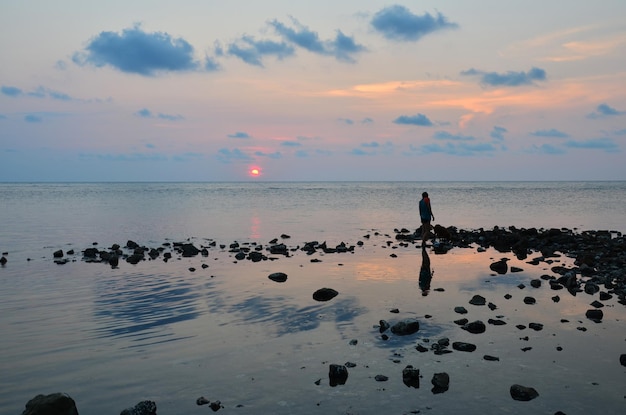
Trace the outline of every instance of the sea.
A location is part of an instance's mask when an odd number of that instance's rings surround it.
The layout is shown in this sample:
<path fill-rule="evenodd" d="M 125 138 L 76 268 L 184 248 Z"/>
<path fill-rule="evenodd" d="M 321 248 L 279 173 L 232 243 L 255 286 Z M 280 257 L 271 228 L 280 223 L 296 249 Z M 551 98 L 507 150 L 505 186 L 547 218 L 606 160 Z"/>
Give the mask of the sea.
<path fill-rule="evenodd" d="M 603 324 L 591 323 L 583 317 L 593 299 L 561 295 L 558 304 L 548 287 L 532 292 L 538 303 L 530 308 L 520 300 L 532 293 L 528 281 L 550 272 L 551 264 L 534 267 L 509 256 L 510 264 L 525 269 L 521 273 L 495 278 L 488 264 L 504 254 L 457 248 L 442 256 L 397 243 L 393 234 L 402 228 L 413 232 L 420 226 L 418 204 L 424 190 L 429 193 L 436 224 L 466 229 L 504 227 L 612 231 L 613 236 L 626 232 L 626 181 L 499 182 L 251 182 L 127 183 L 0 183 L 0 252 L 7 262 L 0 269 L 0 415 L 22 413 L 26 401 L 38 394 L 65 392 L 75 399 L 80 414 L 114 414 L 143 400 L 154 400 L 160 414 L 201 413 L 212 410 L 195 402 L 203 396 L 224 413 L 326 414 L 433 413 L 592 413 L 620 413 L 626 402 L 626 369 L 619 364 L 620 353 L 626 353 L 625 307 L 613 300 L 606 304 Z M 168 250 L 175 241 L 209 247 L 208 256 L 147 260 L 134 265 L 121 261 L 118 267 L 84 261 L 80 252 L 91 247 L 104 249 L 129 242 Z M 273 239 L 288 244 L 291 253 L 256 263 L 235 259 L 231 244 L 263 250 Z M 470 309 L 469 319 L 498 318 L 509 323 L 480 336 L 465 333 L 453 321 L 461 317 L 452 310 L 460 304 Z M 378 323 L 403 317 L 420 318 L 422 327 L 416 336 L 383 338 Z M 457 351 L 444 355 L 416 352 L 416 343 L 430 347 L 440 339 L 471 341 L 480 349 L 472 354 Z M 310 240 L 356 247 L 351 253 L 309 256 L 298 249 Z M 347 384 L 333 387 L 328 384 L 328 364 L 352 362 Z M 539 397 L 530 402 L 515 402 L 508 393 L 512 383 L 537 387 Z M 422 370 L 421 388 L 404 386 L 401 371 L 409 364 Z M 443 393 L 431 391 L 431 377 L 438 372 L 450 373 L 450 389 Z M 427 257 L 434 289 L 426 293 L 418 284 L 419 271 Z M 327 286 L 340 292 L 336 298 L 322 304 L 311 299 L 312 291 Z M 471 308 L 466 300 L 479 293 L 498 305 L 497 310 Z M 267 278 L 273 272 L 286 272 L 288 280 L 279 284 Z M 546 326 L 542 332 L 517 328 L 536 321 Z M 52 253 L 61 250 L 68 261 L 57 263 Z M 572 258 L 562 257 L 553 261 L 571 267 Z M 499 361 L 484 361 L 483 355 L 498 355 Z"/>

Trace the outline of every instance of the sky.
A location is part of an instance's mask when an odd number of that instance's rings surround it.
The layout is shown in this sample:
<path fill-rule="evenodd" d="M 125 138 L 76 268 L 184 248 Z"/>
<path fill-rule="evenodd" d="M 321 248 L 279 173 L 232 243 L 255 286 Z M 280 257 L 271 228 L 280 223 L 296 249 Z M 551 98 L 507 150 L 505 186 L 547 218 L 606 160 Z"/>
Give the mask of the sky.
<path fill-rule="evenodd" d="M 0 182 L 185 181 L 292 181 L 391 180 L 414 181 L 555 180 L 626 180 L 626 1 L 620 0 L 481 0 L 397 1 L 351 0 L 317 1 L 102 0 L 0 0 Z"/>

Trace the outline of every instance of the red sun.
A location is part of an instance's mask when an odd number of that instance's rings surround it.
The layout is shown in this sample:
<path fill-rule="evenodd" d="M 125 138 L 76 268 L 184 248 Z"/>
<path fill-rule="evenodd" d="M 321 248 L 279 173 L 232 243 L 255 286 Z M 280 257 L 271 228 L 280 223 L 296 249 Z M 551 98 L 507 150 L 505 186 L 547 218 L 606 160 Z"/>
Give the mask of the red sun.
<path fill-rule="evenodd" d="M 261 168 L 259 167 L 254 166 L 249 168 L 248 173 L 250 177 L 259 177 L 261 174 Z"/>

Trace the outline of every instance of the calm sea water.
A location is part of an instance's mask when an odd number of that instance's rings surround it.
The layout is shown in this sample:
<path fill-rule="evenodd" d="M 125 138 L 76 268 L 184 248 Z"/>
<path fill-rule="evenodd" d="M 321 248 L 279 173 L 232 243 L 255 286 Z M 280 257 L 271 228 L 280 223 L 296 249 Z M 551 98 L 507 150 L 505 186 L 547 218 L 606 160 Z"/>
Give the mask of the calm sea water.
<path fill-rule="evenodd" d="M 5 251 L 19 253 L 47 246 L 58 246 L 69 243 L 83 245 L 95 242 L 105 245 L 125 243 L 128 238 L 143 243 L 171 238 L 203 237 L 226 241 L 248 239 L 266 241 L 285 233 L 307 240 L 353 237 L 372 227 L 391 232 L 396 227 L 415 228 L 419 226 L 417 204 L 423 191 L 429 191 L 437 224 L 471 229 L 513 225 L 517 227 L 599 229 L 626 231 L 626 182 L 445 182 L 423 183 L 401 182 L 273 183 L 104 183 L 82 184 L 0 184 L 0 210 L 3 220 L 0 247 Z"/>
<path fill-rule="evenodd" d="M 433 292 L 424 297 L 417 281 L 424 258 L 415 246 L 396 246 L 388 236 L 396 228 L 417 228 L 417 203 L 423 190 L 430 193 L 437 224 L 467 228 L 502 226 L 626 230 L 626 182 L 360 183 L 186 183 L 0 184 L 0 253 L 7 253 L 8 262 L 0 270 L 0 415 L 20 413 L 26 401 L 39 393 L 67 392 L 76 400 L 80 414 L 114 414 L 147 398 L 157 402 L 159 414 L 207 412 L 194 403 L 199 396 L 222 401 L 225 413 L 327 414 L 430 413 L 592 413 L 618 413 L 623 407 L 625 370 L 617 362 L 624 351 L 625 308 L 614 300 L 607 302 L 603 324 L 592 323 L 583 316 L 595 297 L 562 295 L 559 303 L 552 302 L 553 290 L 517 287 L 550 271 L 549 264 L 533 267 L 510 256 L 510 264 L 525 269 L 520 274 L 492 277 L 487 265 L 502 253 L 454 250 L 444 256 L 430 254 Z M 56 266 L 51 255 L 57 249 L 81 251 L 97 242 L 101 248 L 130 240 L 156 248 L 166 241 L 190 240 L 200 246 L 210 239 L 227 245 L 233 241 L 264 244 L 284 233 L 292 236 L 285 242 L 295 246 L 305 241 L 366 242 L 352 254 L 315 255 L 318 264 L 302 252 L 274 261 L 236 261 L 228 249 L 214 248 L 207 257 L 146 261 L 133 265 L 121 263 L 119 268 L 76 261 Z M 383 341 L 375 326 L 382 319 L 392 320 L 405 317 L 419 317 L 423 326 L 416 337 Z M 443 337 L 477 344 L 477 352 L 439 356 L 415 352 L 416 341 L 427 345 Z M 452 310 L 460 304 L 470 308 L 469 319 L 501 318 L 508 323 L 478 336 L 462 331 L 452 322 L 461 317 Z M 346 386 L 333 388 L 328 385 L 328 363 L 356 362 Z M 541 397 L 529 403 L 512 402 L 507 390 L 514 382 L 538 388 Z M 402 385 L 401 370 L 409 363 L 421 370 L 423 385 L 418 391 Z M 435 395 L 430 392 L 430 376 L 442 370 L 451 374 L 450 391 Z M 311 292 L 324 286 L 336 288 L 341 294 L 327 304 L 312 301 Z M 473 294 L 481 294 L 499 307 L 495 310 L 467 305 Z M 520 331 L 515 325 L 539 322 L 546 326 L 542 332 Z M 289 274 L 286 284 L 276 284 L 266 277 L 278 271 Z M 484 362 L 483 354 L 497 355 L 501 362 Z M 538 304 L 529 307 L 521 300 L 531 294 Z M 389 382 L 375 382 L 377 374 L 389 375 Z M 557 263 L 571 266 L 571 258 L 558 258 Z"/>

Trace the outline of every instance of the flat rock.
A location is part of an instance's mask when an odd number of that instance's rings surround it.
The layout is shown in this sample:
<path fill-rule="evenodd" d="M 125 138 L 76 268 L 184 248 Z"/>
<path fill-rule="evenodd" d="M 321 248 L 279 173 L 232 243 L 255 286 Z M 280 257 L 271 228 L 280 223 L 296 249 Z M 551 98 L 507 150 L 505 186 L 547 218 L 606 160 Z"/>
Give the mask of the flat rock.
<path fill-rule="evenodd" d="M 486 304 L 486 299 L 480 295 L 474 295 L 470 301 L 469 300 L 469 304 L 480 306 L 482 306 Z"/>
<path fill-rule="evenodd" d="M 287 274 L 286 274 L 282 272 L 276 272 L 271 274 L 267 277 L 271 280 L 279 283 L 283 283 L 287 281 Z"/>
<path fill-rule="evenodd" d="M 462 328 L 467 331 L 474 334 L 480 334 L 486 332 L 486 327 L 485 325 L 482 321 L 479 320 L 465 324 Z"/>
<path fill-rule="evenodd" d="M 391 332 L 399 336 L 410 335 L 415 333 L 419 330 L 420 326 L 418 320 L 414 318 L 407 318 L 398 322 L 391 327 Z"/>

